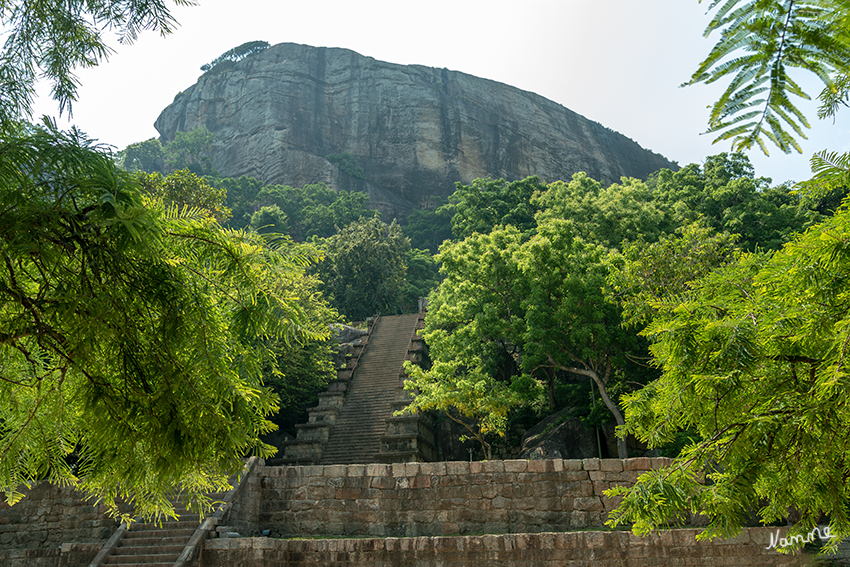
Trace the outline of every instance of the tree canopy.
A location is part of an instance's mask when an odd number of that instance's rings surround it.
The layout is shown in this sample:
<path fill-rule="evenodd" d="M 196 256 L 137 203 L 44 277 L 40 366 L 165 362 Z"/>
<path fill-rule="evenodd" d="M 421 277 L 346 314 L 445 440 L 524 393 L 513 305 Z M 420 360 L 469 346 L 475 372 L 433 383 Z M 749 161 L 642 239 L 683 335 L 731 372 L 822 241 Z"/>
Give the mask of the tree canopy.
<path fill-rule="evenodd" d="M 847 309 L 847 247 L 850 212 L 846 198 L 832 217 L 813 216 L 805 233 L 791 237 L 777 252 L 731 253 L 721 239 L 687 232 L 648 251 L 631 250 L 614 286 L 625 292 L 631 320 L 648 323 L 643 331 L 662 377 L 623 399 L 627 425 L 620 431 L 632 433 L 656 447 L 684 429 L 697 433 L 670 467 L 643 475 L 634 487 L 615 489 L 608 494 L 624 496 L 621 506 L 611 513 L 611 525 L 630 523 L 638 534 L 675 524 L 690 514 L 703 514 L 710 522 L 701 537 L 733 536 L 752 516 L 765 523 L 788 522 L 801 534 L 823 521 L 829 522 L 833 548 L 850 533 L 848 515 L 846 381 Z M 821 114 L 831 114 L 847 96 L 848 3 L 841 1 L 809 2 L 750 2 L 737 8 L 738 1 L 730 0 L 724 4 L 708 29 L 726 26 L 718 53 L 752 41 L 753 57 L 740 58 L 694 79 L 709 80 L 737 72 L 732 84 L 713 109 L 722 120 L 737 112 L 745 113 L 722 126 L 741 148 L 763 143 L 762 135 L 786 151 L 793 145 L 783 128 L 806 120 L 782 98 L 799 88 L 786 75 L 784 65 L 807 65 L 828 85 L 820 97 L 827 107 Z M 850 159 L 826 150 L 812 158 L 814 178 L 799 185 L 803 200 L 820 213 L 831 214 L 830 201 L 846 192 Z M 667 291 L 652 279 L 673 276 Z M 764 213 L 751 217 L 763 221 Z"/>
<path fill-rule="evenodd" d="M 743 254 L 691 282 L 682 293 L 671 294 L 654 303 L 656 314 L 643 333 L 652 340 L 651 350 L 663 375 L 643 390 L 624 397 L 627 420 L 626 429 L 656 447 L 681 428 L 696 430 L 701 438 L 686 448 L 674 467 L 642 477 L 613 516 L 615 522 L 633 522 L 639 534 L 667 524 L 669 518 L 680 518 L 689 512 L 705 514 L 711 520 L 704 536 L 732 536 L 754 511 L 764 523 L 787 520 L 790 510 L 796 510 L 798 531 L 807 531 L 825 517 L 839 538 L 850 532 L 847 505 L 850 489 L 847 479 L 848 425 L 846 373 L 848 332 L 846 279 L 848 270 L 847 242 L 850 237 L 850 210 L 845 204 L 836 215 L 801 235 L 774 254 Z"/>
<path fill-rule="evenodd" d="M 272 245 L 252 233 L 222 229 L 215 220 L 201 210 L 185 212 L 146 196 L 128 174 L 116 169 L 112 158 L 77 135 L 37 128 L 31 134 L 9 137 L 0 142 L 0 370 L 0 485 L 10 503 L 19 498 L 18 487 L 42 479 L 71 484 L 101 499 L 117 514 L 116 498 L 134 505 L 136 513 L 148 515 L 171 509 L 164 495 L 179 483 L 197 503 L 205 501 L 202 493 L 222 486 L 247 453 L 268 455 L 270 448 L 257 440 L 271 426 L 266 417 L 277 408 L 277 398 L 260 382 L 261 368 L 268 356 L 266 336 L 288 341 L 321 338 L 328 330 L 313 322 L 307 309 L 312 298 L 296 294 L 306 266 L 316 254 L 282 245 Z"/>
<path fill-rule="evenodd" d="M 231 217 L 231 211 L 224 205 L 226 194 L 224 190 L 211 187 L 207 182 L 185 168 L 165 176 L 158 173 L 147 174 L 139 171 L 132 177 L 147 194 L 168 204 L 173 204 L 181 208 L 199 208 L 222 224 Z"/>
<path fill-rule="evenodd" d="M 409 240 L 403 235 L 398 224 L 394 222 L 388 225 L 374 217 L 360 219 L 340 229 L 337 233 L 321 242 L 325 257 L 315 268 L 315 272 L 323 283 L 321 287 L 333 307 L 352 321 L 362 321 L 376 313 L 393 314 L 401 312 L 406 286 L 406 258 L 410 248 Z"/>
<path fill-rule="evenodd" d="M 523 230 L 531 229 L 535 225 L 534 214 L 536 210 L 532 203 L 532 197 L 536 191 L 545 190 L 545 186 L 540 181 L 538 177 L 534 176 L 521 180 L 510 182 L 500 179 L 475 179 L 471 185 L 456 184 L 456 190 L 449 198 L 450 204 L 446 206 L 451 212 L 452 233 L 455 239 L 463 239 L 475 232 L 486 233 L 499 225 L 511 225 Z"/>
<path fill-rule="evenodd" d="M 224 62 L 237 62 L 251 55 L 262 52 L 269 47 L 269 43 L 265 41 L 251 41 L 240 45 L 225 52 L 209 63 L 202 65 L 200 69 L 206 73 L 212 71 L 220 64 Z"/>

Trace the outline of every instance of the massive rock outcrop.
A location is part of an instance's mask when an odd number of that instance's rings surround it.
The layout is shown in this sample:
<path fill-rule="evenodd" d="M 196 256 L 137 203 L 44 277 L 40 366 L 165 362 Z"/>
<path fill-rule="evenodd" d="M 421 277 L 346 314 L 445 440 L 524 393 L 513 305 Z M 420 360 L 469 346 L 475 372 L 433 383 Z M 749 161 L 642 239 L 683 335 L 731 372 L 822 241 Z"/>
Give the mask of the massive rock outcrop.
<path fill-rule="evenodd" d="M 345 49 L 280 44 L 240 61 L 223 72 L 207 73 L 163 111 L 155 123 L 164 143 L 173 139 L 177 131 L 190 131 L 205 125 L 216 137 L 211 158 L 213 167 L 225 176 L 253 176 L 265 182 L 300 186 L 321 181 L 336 189 L 367 191 L 374 206 L 390 215 L 403 215 L 436 195 L 446 196 L 453 192 L 456 180 L 467 183 L 480 176 L 516 180 L 535 174 L 545 181 L 569 179 L 574 172 L 583 171 L 603 182 L 617 182 L 621 176 L 642 177 L 671 163 L 627 138 L 536 94 L 459 72 L 413 65 L 407 66 L 381 62 Z M 341 154 L 349 163 L 340 160 L 326 157 Z"/>

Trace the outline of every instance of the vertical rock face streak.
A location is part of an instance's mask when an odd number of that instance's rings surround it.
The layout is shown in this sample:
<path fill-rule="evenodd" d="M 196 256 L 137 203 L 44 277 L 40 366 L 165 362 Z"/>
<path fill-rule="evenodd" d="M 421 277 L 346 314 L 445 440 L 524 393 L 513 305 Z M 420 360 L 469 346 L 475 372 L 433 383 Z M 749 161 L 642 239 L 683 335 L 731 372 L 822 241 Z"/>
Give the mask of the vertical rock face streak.
<path fill-rule="evenodd" d="M 265 182 L 298 186 L 321 181 L 338 190 L 367 191 L 373 206 L 390 216 L 403 215 L 437 195 L 451 195 L 456 181 L 467 183 L 480 176 L 515 180 L 536 174 L 546 182 L 570 178 L 577 170 L 606 183 L 618 181 L 621 176 L 644 177 L 659 168 L 676 166 L 625 137 L 540 96 L 504 84 L 445 69 L 380 62 L 345 49 L 279 44 L 235 64 L 226 72 L 205 74 L 161 113 L 155 124 L 164 142 L 173 140 L 177 131 L 190 131 L 205 125 L 216 136 L 211 158 L 213 167 L 226 176 L 253 176 Z M 339 167 L 325 157 L 334 154 L 349 154 L 360 169 Z"/>

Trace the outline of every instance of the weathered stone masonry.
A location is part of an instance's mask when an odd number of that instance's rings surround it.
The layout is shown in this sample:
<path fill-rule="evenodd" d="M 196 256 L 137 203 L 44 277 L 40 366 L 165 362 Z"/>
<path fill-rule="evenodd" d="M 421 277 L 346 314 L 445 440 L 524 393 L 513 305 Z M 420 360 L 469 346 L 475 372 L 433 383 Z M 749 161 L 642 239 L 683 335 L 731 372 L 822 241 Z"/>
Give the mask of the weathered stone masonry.
<path fill-rule="evenodd" d="M 218 539 L 208 541 L 203 554 L 202 567 L 310 567 L 318 565 L 340 567 L 675 567 L 683 566 L 734 567 L 750 566 L 799 567 L 810 564 L 811 555 L 786 556 L 765 548 L 769 542 L 767 529 L 761 528 L 747 528 L 737 537 L 728 541 L 695 542 L 696 529 L 677 529 L 642 538 L 627 532 L 582 532 L 435 537 L 366 539 L 280 540 L 264 538 Z"/>
<path fill-rule="evenodd" d="M 632 483 L 641 472 L 666 465 L 667 459 L 640 459 L 458 462 L 284 467 L 256 467 L 219 530 L 250 536 L 266 529 L 291 539 L 256 537 L 208 539 L 195 565 L 206 567 L 306 567 L 313 564 L 340 567 L 478 567 L 486 566 L 542 567 L 752 566 L 771 565 L 795 567 L 811 564 L 812 555 L 787 556 L 768 549 L 770 528 L 748 528 L 738 537 L 728 541 L 696 542 L 697 528 L 675 529 L 641 539 L 626 531 L 596 531 L 616 503 L 604 497 L 603 491 L 615 485 Z M 115 526 L 102 510 L 80 499 L 78 494 L 41 484 L 13 507 L 0 506 L 0 567 L 86 567 Z"/>
<path fill-rule="evenodd" d="M 615 506 L 602 492 L 616 485 L 631 485 L 642 471 L 663 467 L 670 460 L 639 458 L 626 460 L 610 459 L 417 463 L 280 467 L 259 467 L 246 488 L 242 510 L 252 510 L 251 517 L 234 510 L 229 522 L 246 534 L 267 529 L 282 535 L 317 536 L 378 536 L 385 537 L 462 535 L 476 533 L 515 533 L 570 530 L 602 527 L 609 511 Z"/>
<path fill-rule="evenodd" d="M 107 515 L 105 507 L 84 500 L 81 494 L 68 488 L 59 488 L 46 483 L 40 483 L 26 493 L 26 497 L 12 507 L 0 501 L 0 567 L 43 567 L 87 565 L 117 527 L 117 523 Z"/>

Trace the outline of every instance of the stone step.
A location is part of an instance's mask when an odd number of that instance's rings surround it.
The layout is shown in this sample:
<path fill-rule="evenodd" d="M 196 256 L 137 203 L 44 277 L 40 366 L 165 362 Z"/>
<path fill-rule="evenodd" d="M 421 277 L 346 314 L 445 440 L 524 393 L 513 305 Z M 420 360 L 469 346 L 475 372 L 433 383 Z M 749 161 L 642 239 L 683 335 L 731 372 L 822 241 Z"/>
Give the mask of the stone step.
<path fill-rule="evenodd" d="M 116 545 L 115 549 L 124 549 L 129 547 L 162 546 L 166 547 L 176 545 L 184 545 L 187 539 L 186 535 L 182 533 L 180 535 L 160 537 L 128 537 L 129 533 L 125 533 L 125 536 Z"/>
<path fill-rule="evenodd" d="M 124 535 L 121 541 L 132 541 L 137 539 L 156 540 L 186 538 L 190 537 L 197 527 L 191 527 L 175 528 L 167 530 L 139 530 L 141 531 L 128 530 Z"/>
<path fill-rule="evenodd" d="M 151 553 L 151 549 L 147 549 L 147 554 L 129 555 L 120 555 L 112 554 L 106 558 L 104 563 L 108 565 L 117 565 L 138 564 L 142 565 L 159 564 L 164 564 L 173 565 L 179 557 L 180 553 L 168 553 L 164 554 L 156 553 Z M 181 553 L 183 548 L 181 546 Z"/>

